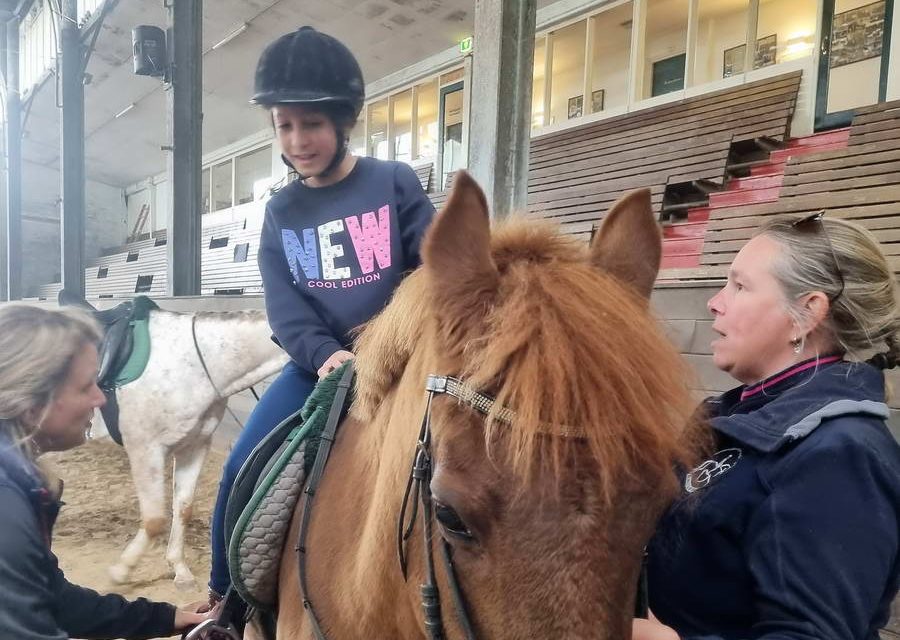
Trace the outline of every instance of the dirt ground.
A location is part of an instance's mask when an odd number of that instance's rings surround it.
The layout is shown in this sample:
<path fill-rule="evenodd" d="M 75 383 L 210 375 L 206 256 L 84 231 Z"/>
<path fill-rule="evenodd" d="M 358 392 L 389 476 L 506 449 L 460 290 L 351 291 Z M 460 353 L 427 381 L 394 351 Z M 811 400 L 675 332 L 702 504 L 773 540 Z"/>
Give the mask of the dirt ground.
<path fill-rule="evenodd" d="M 197 589 L 182 592 L 174 586 L 171 572 L 164 557 L 167 535 L 158 539 L 135 569 L 130 585 L 115 585 L 108 576 L 107 568 L 113 563 L 136 532 L 139 522 L 139 512 L 126 456 L 124 450 L 109 440 L 92 441 L 70 451 L 46 456 L 54 462 L 55 470 L 65 482 L 64 504 L 54 532 L 53 548 L 67 577 L 71 582 L 103 592 L 116 592 L 130 598 L 141 596 L 182 605 L 205 598 L 205 586 L 209 573 L 209 522 L 224 454 L 212 451 L 207 458 L 196 493 L 194 515 L 186 534 L 185 553 L 188 564 L 197 579 Z"/>

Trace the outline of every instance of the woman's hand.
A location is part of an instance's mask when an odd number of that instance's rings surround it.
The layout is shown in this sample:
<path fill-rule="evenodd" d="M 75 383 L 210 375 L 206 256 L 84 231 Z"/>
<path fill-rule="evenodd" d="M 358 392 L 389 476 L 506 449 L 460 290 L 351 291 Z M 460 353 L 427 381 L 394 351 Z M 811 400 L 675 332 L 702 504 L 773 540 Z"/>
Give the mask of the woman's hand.
<path fill-rule="evenodd" d="M 355 357 L 353 353 L 345 350 L 339 350 L 329 357 L 318 371 L 318 376 L 320 380 L 325 377 L 345 362 L 354 358 Z"/>
<path fill-rule="evenodd" d="M 632 640 L 680 640 L 679 635 L 671 628 L 661 623 L 651 612 L 648 619 L 635 618 L 633 621 L 632 632 Z"/>
<path fill-rule="evenodd" d="M 176 609 L 174 623 L 174 633 L 182 633 L 187 630 L 214 616 L 212 612 L 208 611 L 201 613 L 196 612 L 196 610 L 207 606 L 207 602 L 203 602 L 190 605 L 185 609 Z"/>

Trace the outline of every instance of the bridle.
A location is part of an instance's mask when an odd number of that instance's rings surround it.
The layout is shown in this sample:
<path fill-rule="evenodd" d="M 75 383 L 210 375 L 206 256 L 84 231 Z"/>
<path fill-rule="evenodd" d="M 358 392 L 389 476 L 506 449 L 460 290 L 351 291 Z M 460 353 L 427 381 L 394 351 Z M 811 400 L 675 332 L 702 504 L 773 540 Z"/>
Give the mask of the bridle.
<path fill-rule="evenodd" d="M 425 581 L 420 587 L 425 626 L 430 640 L 443 640 L 445 633 L 441 611 L 440 594 L 436 578 L 432 543 L 434 519 L 433 497 L 430 489 L 433 470 L 431 444 L 431 419 L 433 398 L 438 394 L 447 394 L 487 416 L 495 403 L 494 399 L 473 390 L 456 378 L 432 375 L 428 376 L 426 386 L 427 402 L 420 429 L 412 466 L 404 494 L 400 515 L 398 519 L 398 554 L 403 577 L 407 580 L 408 568 L 407 543 L 413 532 L 421 503 L 423 516 L 423 542 L 425 565 Z M 452 551 L 448 542 L 443 537 L 438 541 L 457 618 L 467 640 L 475 640 L 476 636 L 452 559 Z M 511 412 L 501 409 L 505 414 L 497 419 L 509 419 Z M 411 505 L 412 511 L 407 519 L 407 511 Z"/>
<path fill-rule="evenodd" d="M 434 502 L 431 491 L 431 482 L 433 470 L 432 437 L 432 409 L 435 395 L 447 395 L 488 418 L 510 424 L 517 418 L 515 412 L 497 404 L 495 398 L 480 392 L 456 377 L 429 374 L 426 384 L 427 401 L 419 432 L 413 461 L 404 494 L 397 526 L 397 547 L 400 565 L 405 580 L 408 575 L 408 561 L 407 544 L 414 530 L 420 507 L 423 515 L 423 542 L 425 566 L 425 579 L 420 588 L 425 627 L 429 640 L 443 640 L 446 636 L 435 569 L 433 537 L 435 516 Z M 321 437 L 321 442 L 306 490 L 297 545 L 300 593 L 316 640 L 328 640 L 312 605 L 307 582 L 306 561 L 307 556 L 306 537 L 311 516 L 311 505 L 331 449 L 343 409 L 335 402 Z M 438 544 L 457 621 L 466 640 L 476 640 L 477 636 L 457 574 L 450 544 L 441 536 Z M 578 438 L 584 436 L 579 430 L 568 427 L 544 425 L 549 435 Z M 353 373 L 352 362 L 340 380 L 339 388 L 345 391 L 352 383 Z M 637 605 L 639 614 L 645 605 L 644 591 L 645 581 L 642 571 L 642 582 Z"/>
<path fill-rule="evenodd" d="M 424 552 L 426 571 L 425 583 L 420 586 L 426 629 L 430 640 L 442 640 L 446 636 L 441 612 L 440 595 L 436 577 L 432 543 L 434 519 L 433 501 L 430 488 L 432 474 L 431 427 L 432 406 L 435 395 L 445 394 L 487 416 L 494 409 L 495 399 L 476 391 L 457 378 L 446 376 L 429 375 L 426 383 L 427 403 L 416 445 L 416 450 L 398 521 L 398 551 L 403 577 L 407 578 L 408 562 L 406 544 L 413 532 L 420 505 L 423 513 Z M 318 640 L 328 640 L 309 596 L 306 562 L 308 555 L 306 540 L 311 519 L 312 504 L 333 444 L 338 426 L 344 414 L 343 403 L 336 398 L 321 437 L 321 441 L 304 495 L 297 545 L 299 584 L 303 605 L 311 624 L 313 636 Z M 454 566 L 450 545 L 442 538 L 439 545 L 457 618 L 467 640 L 475 640 L 476 636 Z M 354 372 L 351 360 L 338 385 L 339 394 L 346 394 L 352 383 Z M 498 408 L 493 414 L 496 419 L 506 422 L 513 420 L 516 414 L 504 408 Z M 410 506 L 412 510 L 407 519 Z"/>

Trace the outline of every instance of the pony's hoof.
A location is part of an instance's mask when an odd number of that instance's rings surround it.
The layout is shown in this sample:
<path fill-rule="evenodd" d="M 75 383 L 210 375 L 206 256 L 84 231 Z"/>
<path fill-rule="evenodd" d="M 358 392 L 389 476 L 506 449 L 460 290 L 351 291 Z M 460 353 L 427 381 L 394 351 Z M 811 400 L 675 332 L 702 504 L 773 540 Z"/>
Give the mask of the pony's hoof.
<path fill-rule="evenodd" d="M 176 573 L 174 580 L 174 584 L 179 591 L 197 591 L 197 584 L 196 580 L 192 574 L 180 574 Z"/>
<path fill-rule="evenodd" d="M 108 568 L 108 574 L 112 581 L 117 584 L 124 584 L 128 582 L 130 575 L 130 569 L 122 565 L 114 565 Z"/>

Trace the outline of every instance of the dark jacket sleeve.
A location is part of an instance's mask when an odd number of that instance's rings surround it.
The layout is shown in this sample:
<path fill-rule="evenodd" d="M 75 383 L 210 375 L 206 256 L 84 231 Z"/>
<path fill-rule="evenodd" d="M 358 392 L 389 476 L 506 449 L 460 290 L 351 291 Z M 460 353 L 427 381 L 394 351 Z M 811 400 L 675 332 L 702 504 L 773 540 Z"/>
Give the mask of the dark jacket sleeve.
<path fill-rule="evenodd" d="M 282 247 L 280 231 L 267 210 L 263 225 L 258 256 L 258 262 L 264 288 L 268 321 L 279 344 L 297 364 L 314 375 L 330 356 L 344 347 L 333 335 L 320 316 L 296 287 Z"/>
<path fill-rule="evenodd" d="M 36 516 L 26 497 L 16 488 L 0 485 L 0 511 L 3 515 L 0 533 L 0 637 L 21 640 L 66 640 L 69 636 L 88 639 L 117 638 L 141 639 L 172 635 L 175 611 L 173 606 L 139 599 L 131 603 L 117 595 L 102 596 L 93 591 L 70 584 L 57 566 L 56 559 L 44 546 Z"/>
<path fill-rule="evenodd" d="M 769 485 L 770 495 L 750 521 L 745 538 L 745 556 L 755 580 L 757 622 L 747 637 L 762 640 L 851 640 L 869 638 L 873 618 L 896 579 L 899 510 L 896 472 L 881 460 L 878 453 L 859 443 L 817 443 L 813 446 L 799 449 L 789 464 L 780 465 L 778 475 L 760 474 L 761 480 Z M 714 640 L 713 636 L 702 636 L 702 640 Z"/>
<path fill-rule="evenodd" d="M 397 213 L 405 261 L 407 269 L 413 269 L 421 265 L 420 249 L 421 241 L 435 214 L 435 207 L 423 189 L 419 180 L 413 169 L 405 163 L 397 163 L 396 174 L 395 178 L 398 192 L 397 205 L 398 209 Z"/>

